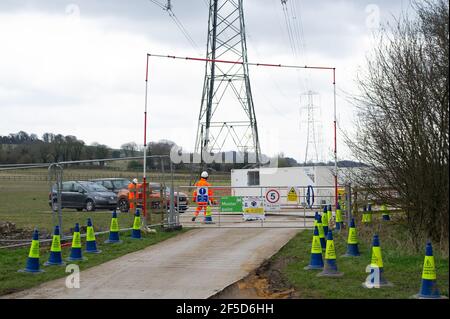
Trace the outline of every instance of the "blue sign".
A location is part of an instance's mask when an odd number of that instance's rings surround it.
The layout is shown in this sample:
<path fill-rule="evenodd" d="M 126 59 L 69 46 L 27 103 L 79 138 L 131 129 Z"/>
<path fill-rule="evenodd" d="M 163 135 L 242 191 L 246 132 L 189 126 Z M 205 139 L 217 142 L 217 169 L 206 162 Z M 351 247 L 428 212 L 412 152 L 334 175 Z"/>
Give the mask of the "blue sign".
<path fill-rule="evenodd" d="M 198 187 L 197 190 L 197 203 L 207 203 L 209 199 L 208 196 L 208 188 L 206 187 Z"/>
<path fill-rule="evenodd" d="M 307 203 L 309 208 L 311 208 L 314 203 L 314 190 L 312 186 L 310 184 L 307 189 L 306 198 Z"/>

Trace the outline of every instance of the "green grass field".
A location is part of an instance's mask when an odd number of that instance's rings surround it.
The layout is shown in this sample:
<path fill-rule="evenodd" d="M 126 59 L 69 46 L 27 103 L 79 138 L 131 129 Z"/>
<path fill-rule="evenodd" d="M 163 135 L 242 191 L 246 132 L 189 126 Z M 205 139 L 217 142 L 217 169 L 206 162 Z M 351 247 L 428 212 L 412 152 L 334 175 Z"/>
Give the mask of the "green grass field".
<path fill-rule="evenodd" d="M 54 223 L 54 218 L 48 203 L 48 197 L 50 186 L 46 180 L 47 174 L 47 170 L 43 169 L 28 169 L 24 170 L 0 171 L 0 221 L 8 221 L 16 224 L 17 228 L 25 228 L 32 229 L 35 227 L 48 232 L 52 231 Z M 76 222 L 84 225 L 88 217 L 93 218 L 96 230 L 108 230 L 112 213 L 108 211 L 96 211 L 91 213 L 83 212 L 78 212 L 73 209 L 63 209 L 63 221 L 62 223 L 64 232 L 69 232 Z M 131 178 L 135 176 L 139 176 L 142 172 L 133 172 L 98 169 L 64 169 L 64 180 L 74 180 L 107 177 L 122 177 Z M 178 173 L 174 175 L 174 183 L 176 190 L 179 185 L 189 185 L 190 173 Z M 212 176 L 211 181 L 214 185 L 229 185 L 230 181 L 229 174 L 218 174 Z M 124 228 L 131 227 L 134 218 L 128 214 L 121 214 L 120 226 Z M 149 172 L 149 180 L 153 182 L 162 182 L 163 178 L 161 174 Z M 169 175 L 165 175 L 164 179 L 167 185 L 170 185 Z"/>
<path fill-rule="evenodd" d="M 28 255 L 29 247 L 14 249 L 0 249 L 0 295 L 4 295 L 36 286 L 47 281 L 67 276 L 64 266 L 42 266 L 44 262 L 48 260 L 49 252 L 49 246 L 41 247 L 40 252 L 40 267 L 46 271 L 40 274 L 20 273 L 17 270 L 25 268 L 26 260 Z M 121 233 L 122 244 L 104 244 L 103 242 L 108 238 L 106 234 L 97 236 L 97 247 L 103 252 L 99 254 L 83 254 L 88 260 L 81 262 L 69 262 L 78 264 L 82 270 L 92 267 L 134 251 L 136 251 L 165 240 L 186 231 L 184 228 L 182 231 L 166 232 L 159 231 L 155 233 L 143 234 L 143 240 L 134 240 L 130 238 L 130 231 Z M 67 258 L 70 253 L 70 248 L 64 247 L 62 251 L 63 258 Z"/>
<path fill-rule="evenodd" d="M 406 241 L 405 228 L 399 221 L 381 225 L 377 224 L 359 229 L 360 235 L 360 257 L 340 258 L 346 251 L 346 244 L 347 234 L 345 230 L 341 234 L 333 233 L 336 250 L 338 270 L 344 273 L 344 277 L 338 278 L 316 277 L 318 271 L 306 270 L 302 268 L 309 265 L 312 235 L 312 231 L 308 230 L 301 232 L 276 254 L 272 259 L 274 261 L 281 258 L 287 261 L 285 266 L 281 271 L 284 278 L 293 285 L 299 294 L 300 298 L 331 298 L 335 299 L 350 298 L 360 299 L 387 298 L 408 298 L 419 292 L 420 286 L 425 246 L 422 253 L 418 254 L 410 250 Z M 379 232 L 385 273 L 385 277 L 395 285 L 392 287 L 368 289 L 361 286 L 368 275 L 365 271 L 371 260 L 371 239 L 375 230 Z M 449 296 L 449 262 L 448 257 L 443 257 L 435 250 L 435 256 L 438 285 L 443 295 Z"/>

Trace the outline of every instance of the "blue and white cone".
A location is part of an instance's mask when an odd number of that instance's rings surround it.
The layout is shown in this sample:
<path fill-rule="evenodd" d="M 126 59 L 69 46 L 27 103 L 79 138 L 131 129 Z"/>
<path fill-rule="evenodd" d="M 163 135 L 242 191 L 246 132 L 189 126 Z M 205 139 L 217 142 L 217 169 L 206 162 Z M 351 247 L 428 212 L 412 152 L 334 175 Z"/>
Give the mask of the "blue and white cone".
<path fill-rule="evenodd" d="M 101 250 L 98 250 L 96 242 L 95 234 L 91 218 L 88 218 L 87 222 L 86 239 L 86 247 L 85 252 L 88 253 L 101 253 Z"/>
<path fill-rule="evenodd" d="M 349 234 L 348 232 L 347 246 L 347 250 L 346 254 L 341 257 L 355 257 L 360 256 L 360 254 L 358 246 L 358 240 L 357 236 L 355 222 L 353 217 L 350 223 L 350 227 L 348 228 Z"/>
<path fill-rule="evenodd" d="M 119 228 L 117 216 L 117 212 L 114 210 L 112 214 L 111 224 L 110 226 L 109 239 L 104 242 L 107 243 L 122 243 L 122 240 L 120 240 L 119 233 Z"/>
<path fill-rule="evenodd" d="M 339 277 L 343 276 L 343 273 L 339 272 L 337 266 L 336 259 L 336 255 L 333 237 L 332 232 L 330 229 L 327 235 L 327 246 L 325 254 L 325 262 L 323 271 L 316 276 L 323 277 Z"/>
<path fill-rule="evenodd" d="M 441 296 L 437 285 L 435 264 L 434 257 L 432 249 L 432 245 L 429 241 L 426 246 L 426 250 L 424 263 L 423 267 L 421 288 L 418 294 L 412 297 L 422 299 L 447 299 L 447 297 Z"/>
<path fill-rule="evenodd" d="M 131 238 L 134 239 L 142 239 L 141 232 L 141 227 L 140 210 L 138 209 L 136 209 L 133 225 L 131 234 Z"/>
<path fill-rule="evenodd" d="M 44 270 L 40 269 L 40 262 L 39 264 L 40 259 L 39 234 L 37 229 L 35 229 L 33 233 L 31 246 L 29 252 L 28 259 L 27 257 L 26 267 L 23 269 L 18 270 L 18 272 L 38 273 L 42 273 Z"/>
<path fill-rule="evenodd" d="M 328 225 L 328 218 L 327 207 L 328 206 L 324 205 L 322 217 L 322 226 L 324 230 L 324 234 L 326 238 L 328 231 L 329 228 Z M 324 221 L 324 219 L 326 220 L 327 224 L 326 226 L 323 221 Z"/>
<path fill-rule="evenodd" d="M 371 262 L 369 266 L 370 268 L 370 273 L 366 279 L 367 280 L 361 284 L 365 288 L 378 288 L 391 286 L 394 285 L 387 280 L 384 275 L 384 267 L 382 257 L 380 244 L 379 237 L 376 233 L 373 238 Z"/>
<path fill-rule="evenodd" d="M 322 219 L 321 215 L 317 212 L 315 214 L 316 223 L 321 225 L 318 227 L 322 227 L 323 232 L 324 232 L 322 224 Z M 322 248 L 323 252 L 324 250 L 325 252 L 326 246 L 325 234 L 321 238 L 320 236 L 320 241 Z M 319 232 L 320 234 L 320 231 Z"/>
<path fill-rule="evenodd" d="M 50 255 L 48 261 L 44 264 L 45 266 L 56 265 L 61 265 L 59 266 L 65 265 L 62 258 L 61 246 L 61 242 L 60 231 L 59 226 L 55 226 L 52 242 L 50 251 Z"/>
<path fill-rule="evenodd" d="M 336 205 L 336 217 L 335 228 L 338 232 L 339 231 L 342 229 L 342 215 L 341 208 L 339 202 Z"/>
<path fill-rule="evenodd" d="M 320 242 L 319 235 L 319 231 L 317 226 L 314 227 L 313 235 L 310 264 L 303 269 L 307 270 L 322 270 L 324 266 L 322 255 L 322 248 Z"/>
<path fill-rule="evenodd" d="M 87 259 L 82 256 L 82 251 L 81 240 L 79 224 L 77 223 L 76 222 L 75 227 L 73 233 L 73 237 L 72 242 L 70 256 L 66 259 L 69 261 L 82 261 Z"/>

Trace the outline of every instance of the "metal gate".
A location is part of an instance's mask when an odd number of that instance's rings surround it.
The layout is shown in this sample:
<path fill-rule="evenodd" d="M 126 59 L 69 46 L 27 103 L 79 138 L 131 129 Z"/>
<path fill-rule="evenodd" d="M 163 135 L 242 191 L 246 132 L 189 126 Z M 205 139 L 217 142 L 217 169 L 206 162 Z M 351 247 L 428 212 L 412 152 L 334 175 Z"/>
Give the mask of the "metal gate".
<path fill-rule="evenodd" d="M 248 228 L 311 228 L 314 224 L 314 217 L 316 212 L 322 213 L 324 206 L 331 206 L 334 220 L 336 207 L 334 203 L 335 199 L 335 186 L 304 186 L 250 186 L 246 187 L 224 186 L 199 187 L 193 186 L 179 186 L 177 189 L 179 193 L 184 193 L 188 198 L 189 204 L 187 210 L 179 210 L 179 223 L 185 227 Z M 351 208 L 349 196 L 343 196 L 339 198 L 340 207 Z M 350 216 L 350 211 L 341 210 L 346 221 Z M 180 196 L 176 197 L 176 207 L 183 207 L 183 203 L 180 203 Z M 191 220 L 198 210 L 198 217 L 193 221 Z M 342 191 L 347 195 L 349 192 Z"/>

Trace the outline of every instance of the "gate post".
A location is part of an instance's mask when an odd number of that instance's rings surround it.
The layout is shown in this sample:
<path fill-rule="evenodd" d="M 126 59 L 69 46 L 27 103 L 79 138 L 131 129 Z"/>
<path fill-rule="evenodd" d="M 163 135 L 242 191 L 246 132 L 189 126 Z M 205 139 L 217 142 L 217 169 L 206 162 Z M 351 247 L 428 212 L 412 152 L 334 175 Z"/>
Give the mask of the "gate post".
<path fill-rule="evenodd" d="M 350 225 L 352 217 L 352 211 L 351 213 L 352 206 L 352 202 L 351 183 L 350 183 L 345 186 L 346 190 L 345 192 L 346 194 L 346 201 L 347 219 L 348 227 L 350 227 Z"/>

